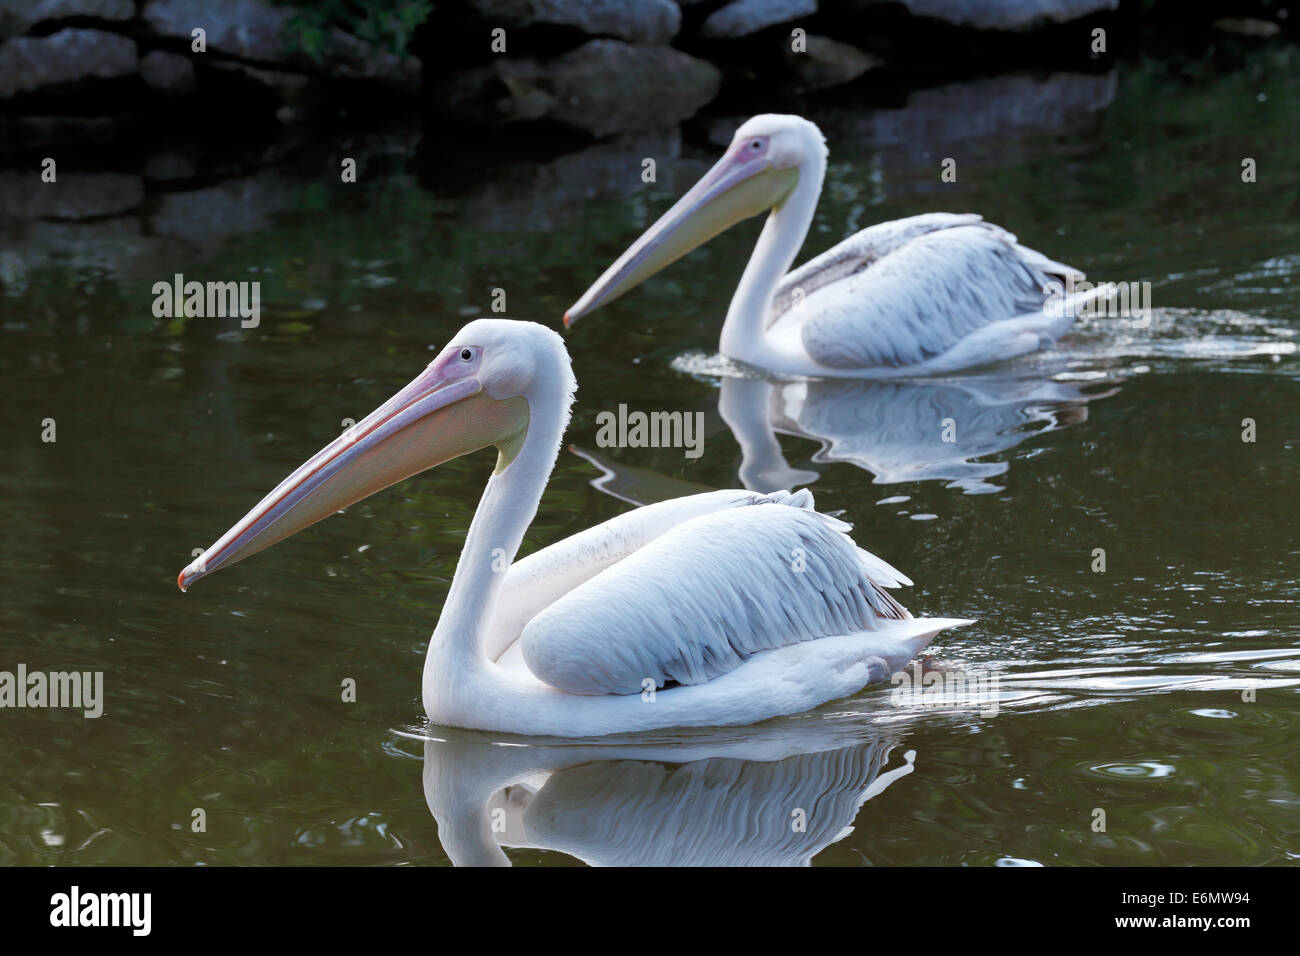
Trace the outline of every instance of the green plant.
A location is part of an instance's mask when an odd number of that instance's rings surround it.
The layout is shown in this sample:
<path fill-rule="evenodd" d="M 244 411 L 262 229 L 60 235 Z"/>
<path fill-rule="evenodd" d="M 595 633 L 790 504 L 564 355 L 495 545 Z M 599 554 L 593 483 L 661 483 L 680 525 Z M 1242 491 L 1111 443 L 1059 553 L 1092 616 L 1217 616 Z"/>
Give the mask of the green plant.
<path fill-rule="evenodd" d="M 315 62 L 320 63 L 324 57 L 326 37 L 331 29 L 340 29 L 352 34 L 377 48 L 403 58 L 407 55 L 406 48 L 416 28 L 426 20 L 433 9 L 432 0 L 322 0 L 307 7 L 284 0 L 277 0 L 277 5 L 294 9 L 296 14 L 286 23 L 286 38 L 290 51 L 303 53 Z"/>

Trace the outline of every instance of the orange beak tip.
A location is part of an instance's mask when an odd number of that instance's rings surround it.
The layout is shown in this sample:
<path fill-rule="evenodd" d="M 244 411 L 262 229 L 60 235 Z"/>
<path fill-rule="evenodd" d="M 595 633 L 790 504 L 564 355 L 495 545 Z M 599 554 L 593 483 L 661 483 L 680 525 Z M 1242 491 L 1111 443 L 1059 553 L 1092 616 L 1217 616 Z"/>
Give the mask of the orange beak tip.
<path fill-rule="evenodd" d="M 572 323 L 569 312 L 566 311 L 563 317 L 563 324 L 565 329 L 569 329 Z"/>

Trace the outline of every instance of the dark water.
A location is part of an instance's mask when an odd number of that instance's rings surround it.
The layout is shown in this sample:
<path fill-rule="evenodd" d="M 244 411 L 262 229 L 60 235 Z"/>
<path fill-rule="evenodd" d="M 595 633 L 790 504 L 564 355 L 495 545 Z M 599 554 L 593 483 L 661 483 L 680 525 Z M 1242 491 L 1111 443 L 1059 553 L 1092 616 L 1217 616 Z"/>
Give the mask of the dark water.
<path fill-rule="evenodd" d="M 901 597 L 915 613 L 978 618 L 932 645 L 930 667 L 998 676 L 984 710 L 894 706 L 888 685 L 799 717 L 728 732 L 693 731 L 601 745 L 502 741 L 424 725 L 418 700 L 420 665 L 491 457 L 463 458 L 368 501 L 180 595 L 175 573 L 301 461 L 411 378 L 451 333 L 505 290 L 508 315 L 554 323 L 606 264 L 709 165 L 736 123 L 726 117 L 559 154 L 552 146 L 440 142 L 403 131 L 307 147 L 244 177 L 125 175 L 145 198 L 70 219 L 24 218 L 11 198 L 0 265 L 6 453 L 1 459 L 3 668 L 103 670 L 104 717 L 49 710 L 0 711 L 0 863 L 13 864 L 433 863 L 491 861 L 498 851 L 475 837 L 479 817 L 504 821 L 513 862 L 743 862 L 843 864 L 1265 864 L 1300 856 L 1300 721 L 1294 477 L 1300 297 L 1300 56 L 1287 48 L 1256 52 L 1233 64 L 1138 62 L 1110 75 L 1005 77 L 912 94 L 905 109 L 866 111 L 847 98 L 806 108 L 832 145 L 829 180 L 805 255 L 875 221 L 935 210 L 976 211 L 1098 279 L 1152 283 L 1151 322 L 1090 318 L 1055 351 L 945 382 L 881 386 L 718 379 L 717 330 L 757 227 L 736 228 L 568 335 L 581 388 L 568 441 L 524 548 L 537 548 L 645 501 L 698 489 L 811 481 L 819 506 L 855 522 L 857 539 L 918 582 Z M 242 331 L 234 319 L 155 319 L 151 286 L 178 271 L 193 279 L 262 281 L 261 327 Z M 706 450 L 597 448 L 595 415 L 622 402 L 634 409 L 706 412 Z M 359 183 L 335 183 L 340 156 L 362 156 Z M 933 439 L 946 415 L 959 422 L 957 444 Z M 938 182 L 942 158 L 958 159 L 958 183 Z M 658 183 L 640 183 L 645 156 L 657 157 Z M 1257 159 L 1258 183 L 1241 182 L 1242 158 Z M 344 678 L 357 681 L 357 703 L 339 702 Z M 45 418 L 56 420 L 57 442 L 40 441 Z"/>

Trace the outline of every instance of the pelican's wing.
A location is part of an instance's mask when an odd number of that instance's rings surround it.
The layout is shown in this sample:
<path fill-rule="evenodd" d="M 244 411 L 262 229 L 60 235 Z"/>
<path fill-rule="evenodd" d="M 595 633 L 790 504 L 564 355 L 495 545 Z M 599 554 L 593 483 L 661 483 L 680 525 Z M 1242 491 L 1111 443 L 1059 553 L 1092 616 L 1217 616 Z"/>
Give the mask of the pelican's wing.
<path fill-rule="evenodd" d="M 696 494 L 646 505 L 584 530 L 513 563 L 508 570 L 502 591 L 502 598 L 486 631 L 484 650 L 489 659 L 496 660 L 518 639 L 525 624 L 543 609 L 571 590 L 622 559 L 644 547 L 657 537 L 682 523 L 706 514 L 749 505 L 763 497 L 744 490 L 724 490 Z"/>
<path fill-rule="evenodd" d="M 1043 312 L 1046 283 L 1083 274 L 1018 244 L 1014 235 L 975 216 L 933 214 L 895 222 L 864 231 L 792 273 L 782 284 L 774 308 L 787 298 L 792 304 L 797 287 L 804 290 L 800 332 L 805 349 L 817 362 L 832 368 L 900 367 L 917 364 L 947 351 L 972 332 L 997 321 Z"/>
<path fill-rule="evenodd" d="M 628 694 L 642 691 L 648 678 L 656 685 L 704 683 L 733 669 L 759 651 L 820 638 L 874 630 L 882 619 L 902 620 L 911 616 L 883 589 L 911 582 L 883 561 L 857 547 L 845 532 L 849 525 L 812 510 L 812 495 L 805 490 L 796 494 L 750 495 L 754 506 L 733 508 L 684 521 L 573 589 L 536 615 L 525 627 L 520 641 L 523 659 L 535 677 L 563 691 L 585 694 Z"/>
<path fill-rule="evenodd" d="M 977 214 L 928 213 L 881 223 L 865 228 L 790 272 L 778 285 L 768 318 L 768 326 L 795 304 L 797 294 L 805 298 L 824 286 L 859 272 L 921 235 L 957 226 L 981 223 L 982 217 Z"/>

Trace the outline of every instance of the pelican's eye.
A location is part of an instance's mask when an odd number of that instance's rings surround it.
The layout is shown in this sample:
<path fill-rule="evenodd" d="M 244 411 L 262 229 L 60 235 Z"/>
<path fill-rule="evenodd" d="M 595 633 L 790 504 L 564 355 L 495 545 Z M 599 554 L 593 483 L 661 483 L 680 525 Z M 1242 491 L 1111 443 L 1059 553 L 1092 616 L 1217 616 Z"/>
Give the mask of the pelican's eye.
<path fill-rule="evenodd" d="M 769 147 L 769 136 L 757 136 L 743 141 L 735 147 L 735 155 L 738 161 L 745 162 L 765 156 Z"/>
<path fill-rule="evenodd" d="M 463 348 L 460 353 L 460 359 L 464 362 L 469 362 L 473 360 L 475 350 L 468 348 Z"/>

